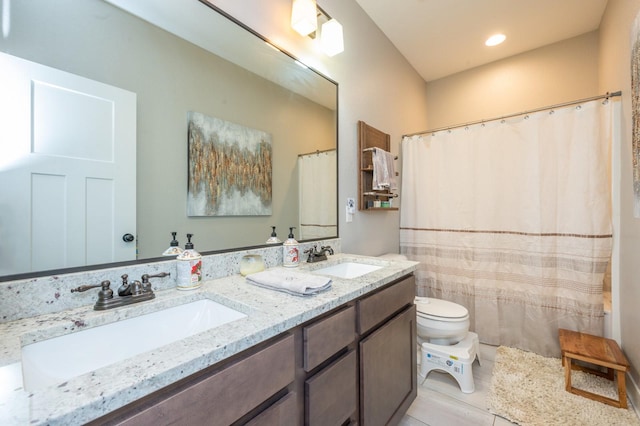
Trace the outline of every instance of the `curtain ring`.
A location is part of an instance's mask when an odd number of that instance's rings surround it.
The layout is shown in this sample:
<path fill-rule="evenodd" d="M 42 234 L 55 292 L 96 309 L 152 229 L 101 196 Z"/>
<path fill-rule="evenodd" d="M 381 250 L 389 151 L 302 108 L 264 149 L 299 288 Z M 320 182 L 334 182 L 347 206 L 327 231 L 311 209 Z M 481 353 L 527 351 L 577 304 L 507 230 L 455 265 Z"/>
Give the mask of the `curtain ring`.
<path fill-rule="evenodd" d="M 466 130 L 468 131 L 469 130 L 469 126 L 466 126 L 465 129 Z"/>
<path fill-rule="evenodd" d="M 502 119 L 501 122 L 503 124 L 507 121 L 504 119 Z"/>
<path fill-rule="evenodd" d="M 602 103 L 602 105 L 607 105 L 609 101 L 609 98 L 605 98 Z"/>
<path fill-rule="evenodd" d="M 576 110 L 580 110 L 582 107 L 583 106 L 580 105 L 576 106 Z"/>
<path fill-rule="evenodd" d="M 555 110 L 550 110 L 549 113 L 549 115 L 553 115 L 555 112 Z"/>
<path fill-rule="evenodd" d="M 525 115 L 524 119 L 527 120 L 529 119 L 529 115 L 527 115 L 529 114 Z"/>

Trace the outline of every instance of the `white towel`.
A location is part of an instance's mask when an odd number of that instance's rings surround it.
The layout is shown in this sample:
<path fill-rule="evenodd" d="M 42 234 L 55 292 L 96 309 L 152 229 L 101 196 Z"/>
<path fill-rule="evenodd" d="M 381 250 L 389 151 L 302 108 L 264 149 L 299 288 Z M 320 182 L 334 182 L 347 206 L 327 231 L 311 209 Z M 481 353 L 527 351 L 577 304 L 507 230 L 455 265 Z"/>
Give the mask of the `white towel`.
<path fill-rule="evenodd" d="M 395 156 L 388 152 L 379 148 L 374 148 L 372 159 L 373 167 L 373 173 L 372 190 L 396 190 L 397 188 L 395 176 L 395 168 L 394 164 Z"/>
<path fill-rule="evenodd" d="M 287 268 L 274 268 L 268 270 L 252 274 L 246 276 L 246 280 L 250 283 L 261 287 L 284 292 L 295 295 L 302 296 L 308 296 L 317 294 L 330 288 L 332 280 L 327 277 L 307 274 L 291 270 Z"/>

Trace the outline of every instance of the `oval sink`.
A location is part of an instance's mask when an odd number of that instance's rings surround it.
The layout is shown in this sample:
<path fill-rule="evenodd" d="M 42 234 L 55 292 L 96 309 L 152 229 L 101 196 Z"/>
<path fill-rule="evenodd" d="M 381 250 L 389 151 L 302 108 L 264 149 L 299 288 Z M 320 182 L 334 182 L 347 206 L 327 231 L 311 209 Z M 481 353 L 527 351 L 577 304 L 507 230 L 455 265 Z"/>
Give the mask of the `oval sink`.
<path fill-rule="evenodd" d="M 61 383 L 69 379 L 124 360 L 140 354 L 218 326 L 246 317 L 245 314 L 208 299 L 203 299 L 163 310 L 65 335 L 27 345 L 22 348 L 23 389 L 30 391 L 40 388 Z"/>
<path fill-rule="evenodd" d="M 329 266 L 313 271 L 314 273 L 334 276 L 340 278 L 349 279 L 356 278 L 369 273 L 383 268 L 383 266 L 359 263 L 355 262 L 344 262 L 335 265 Z"/>

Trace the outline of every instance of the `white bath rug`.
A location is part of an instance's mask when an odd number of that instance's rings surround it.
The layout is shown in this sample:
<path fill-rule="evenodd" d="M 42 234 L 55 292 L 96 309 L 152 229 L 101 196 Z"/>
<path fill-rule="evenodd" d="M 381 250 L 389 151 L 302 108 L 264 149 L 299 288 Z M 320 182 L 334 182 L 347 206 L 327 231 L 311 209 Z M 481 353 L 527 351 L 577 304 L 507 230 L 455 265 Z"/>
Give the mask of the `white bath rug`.
<path fill-rule="evenodd" d="M 502 346 L 497 349 L 491 385 L 487 403 L 490 412 L 524 426 L 548 426 L 552 425 L 573 426 L 640 425 L 640 421 L 632 408 L 626 409 L 617 408 L 570 393 L 565 390 L 564 369 L 559 358 L 549 358 L 517 349 Z M 612 398 L 617 399 L 616 383 L 603 378 L 578 371 L 572 371 L 572 383 L 574 387 L 590 391 Z"/>

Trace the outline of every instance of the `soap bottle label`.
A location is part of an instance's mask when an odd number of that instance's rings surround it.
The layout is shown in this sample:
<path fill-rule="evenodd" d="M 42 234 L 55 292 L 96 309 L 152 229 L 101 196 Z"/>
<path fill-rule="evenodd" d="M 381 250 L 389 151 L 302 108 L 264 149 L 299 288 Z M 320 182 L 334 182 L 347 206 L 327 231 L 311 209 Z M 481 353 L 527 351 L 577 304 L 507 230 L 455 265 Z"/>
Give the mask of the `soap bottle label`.
<path fill-rule="evenodd" d="M 284 245 L 284 253 L 283 266 L 289 267 L 293 267 L 298 266 L 299 260 L 299 251 L 297 246 L 292 246 Z"/>
<path fill-rule="evenodd" d="M 192 289 L 200 287 L 202 278 L 202 258 L 197 258 L 195 259 L 189 259 L 179 260 L 177 263 L 177 285 L 178 289 Z"/>

